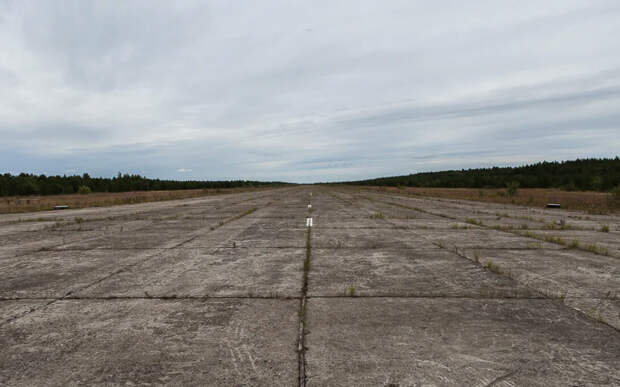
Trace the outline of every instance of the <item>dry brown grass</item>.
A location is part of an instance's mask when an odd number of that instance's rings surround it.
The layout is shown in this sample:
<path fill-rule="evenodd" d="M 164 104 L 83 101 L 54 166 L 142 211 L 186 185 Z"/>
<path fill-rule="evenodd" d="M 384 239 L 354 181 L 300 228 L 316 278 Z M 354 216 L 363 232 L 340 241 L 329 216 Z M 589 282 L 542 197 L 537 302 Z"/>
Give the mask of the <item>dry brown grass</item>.
<path fill-rule="evenodd" d="M 169 200 L 192 198 L 213 195 L 227 194 L 241 192 L 263 190 L 268 189 L 271 187 L 249 188 L 243 187 L 241 188 L 209 189 L 181 190 L 167 191 L 139 191 L 116 193 L 93 193 L 85 195 L 75 194 L 54 195 L 46 196 L 18 196 L 4 197 L 0 198 L 0 213 L 16 213 L 49 210 L 54 206 L 59 205 L 67 205 L 71 208 L 97 207 Z"/>
<path fill-rule="evenodd" d="M 505 189 L 450 188 L 387 187 L 359 187 L 382 192 L 389 192 L 417 196 L 423 196 L 497 203 L 523 205 L 533 207 L 543 207 L 548 203 L 560 203 L 563 209 L 578 210 L 593 214 L 605 214 L 619 211 L 619 204 L 614 202 L 610 193 L 606 193 L 586 191 L 564 191 L 556 189 L 527 188 L 519 189 L 515 196 L 508 196 Z"/>

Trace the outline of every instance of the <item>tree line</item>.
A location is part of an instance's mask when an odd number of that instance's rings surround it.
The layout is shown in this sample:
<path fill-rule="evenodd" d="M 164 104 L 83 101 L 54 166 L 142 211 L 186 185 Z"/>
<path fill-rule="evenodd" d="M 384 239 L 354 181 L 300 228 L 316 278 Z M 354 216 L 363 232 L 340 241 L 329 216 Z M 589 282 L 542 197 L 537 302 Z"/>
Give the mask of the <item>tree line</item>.
<path fill-rule="evenodd" d="M 387 177 L 358 181 L 345 182 L 345 184 L 383 186 L 441 187 L 448 188 L 505 188 L 509 186 L 516 186 L 524 188 L 555 188 L 567 190 L 600 191 L 610 191 L 620 186 L 620 157 L 598 159 L 594 158 L 557 162 L 543 162 L 517 167 L 501 167 L 455 170 L 436 172 L 419 173 L 401 176 Z"/>
<path fill-rule="evenodd" d="M 282 182 L 267 182 L 243 180 L 217 181 L 185 181 L 150 179 L 139 175 L 119 174 L 112 178 L 98 177 L 92 178 L 88 174 L 67 176 L 48 176 L 22 173 L 18 175 L 5 174 L 0 175 L 0 196 L 29 195 L 47 195 L 98 192 L 118 192 L 164 190 L 202 189 L 215 188 L 256 187 L 287 184 Z"/>

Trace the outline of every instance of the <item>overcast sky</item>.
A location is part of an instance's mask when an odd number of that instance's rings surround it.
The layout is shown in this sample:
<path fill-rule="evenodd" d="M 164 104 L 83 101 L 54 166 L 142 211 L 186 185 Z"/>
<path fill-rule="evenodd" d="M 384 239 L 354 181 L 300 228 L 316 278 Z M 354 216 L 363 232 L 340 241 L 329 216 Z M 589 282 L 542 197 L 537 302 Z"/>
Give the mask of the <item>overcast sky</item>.
<path fill-rule="evenodd" d="M 112 176 L 119 171 L 163 178 L 188 179 L 253 179 L 304 182 L 347 180 L 436 170 L 618 155 L 620 150 L 620 1 L 615 0 L 343 1 L 85 1 L 0 1 L 0 172 L 60 174 L 89 173 L 93 176 Z"/>

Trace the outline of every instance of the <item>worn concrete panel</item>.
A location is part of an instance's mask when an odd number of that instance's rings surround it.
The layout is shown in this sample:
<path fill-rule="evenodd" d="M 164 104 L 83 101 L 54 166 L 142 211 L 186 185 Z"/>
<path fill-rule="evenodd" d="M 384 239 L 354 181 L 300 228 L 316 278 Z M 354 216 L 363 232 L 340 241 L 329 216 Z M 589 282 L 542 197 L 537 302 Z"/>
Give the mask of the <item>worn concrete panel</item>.
<path fill-rule="evenodd" d="M 309 278 L 309 296 L 348 296 L 353 291 L 354 295 L 361 296 L 466 297 L 482 298 L 487 297 L 535 297 L 539 294 L 508 278 L 488 271 L 468 260 L 442 249 L 427 250 L 419 249 L 314 249 L 313 253 L 312 268 Z"/>
<path fill-rule="evenodd" d="M 491 385 L 494 381 L 506 385 L 533 386 L 620 385 L 620 337 L 616 331 L 556 302 L 546 300 L 402 299 L 341 298 L 337 299 L 311 299 L 308 304 L 307 369 L 309 386 L 442 385 Z"/>
<path fill-rule="evenodd" d="M 392 228 L 377 229 L 370 228 L 368 229 L 324 229 L 318 228 L 312 230 L 312 243 L 314 248 L 365 248 L 369 249 L 386 248 L 424 248 L 431 249 L 438 248 L 422 235 L 411 230 L 401 230 Z"/>
<path fill-rule="evenodd" d="M 560 249 L 564 247 L 562 246 L 506 232 L 482 228 L 473 228 L 461 230 L 429 230 L 423 233 L 428 240 L 450 247 L 457 247 L 460 249 L 501 248 L 522 249 Z"/>
<path fill-rule="evenodd" d="M 75 300 L 58 302 L 0 328 L 0 384 L 5 385 L 148 385 L 259 385 L 263 386 L 296 385 L 298 376 L 296 347 L 298 319 L 298 300 L 210 300 L 206 301 L 160 300 L 122 300 L 109 301 Z"/>
<path fill-rule="evenodd" d="M 13 258 L 9 261 L 5 261 L 2 267 L 2 281 L 0 281 L 0 297 L 11 298 L 58 298 L 77 291 L 100 279 L 107 277 L 112 273 L 125 267 L 147 260 L 152 259 L 163 252 L 163 250 L 133 250 L 129 249 L 116 251 L 111 250 L 67 251 L 42 251 Z"/>
<path fill-rule="evenodd" d="M 52 300 L 2 300 L 0 303 L 0 326 L 13 319 L 24 315 L 31 312 L 33 310 L 42 307 Z"/>
<path fill-rule="evenodd" d="M 305 251 L 301 249 L 224 248 L 215 250 L 189 248 L 166 251 L 153 259 L 144 262 L 75 294 L 80 297 L 142 297 L 146 295 L 153 297 L 234 297 L 300 297 Z"/>
<path fill-rule="evenodd" d="M 577 250 L 545 250 L 480 249 L 462 251 L 465 255 L 474 260 L 475 254 L 482 265 L 490 264 L 514 278 L 519 282 L 533 287 L 550 296 L 565 297 L 616 298 L 620 297 L 620 260 L 615 258 L 602 256 Z"/>
<path fill-rule="evenodd" d="M 251 225 L 241 229 L 237 223 L 236 227 L 223 227 L 221 232 L 228 230 L 231 234 L 229 241 L 230 246 L 234 242 L 237 247 L 252 248 L 301 248 L 305 247 L 305 228 L 283 228 L 279 229 L 255 227 Z M 190 248 L 208 247 L 212 246 L 208 236 L 200 236 L 184 245 Z"/>

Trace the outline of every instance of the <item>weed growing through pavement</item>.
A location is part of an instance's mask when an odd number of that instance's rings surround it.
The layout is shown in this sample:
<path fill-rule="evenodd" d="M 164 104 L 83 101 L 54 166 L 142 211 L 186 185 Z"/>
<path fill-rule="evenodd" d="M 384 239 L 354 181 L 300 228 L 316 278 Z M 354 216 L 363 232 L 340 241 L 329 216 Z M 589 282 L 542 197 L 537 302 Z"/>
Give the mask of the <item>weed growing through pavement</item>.
<path fill-rule="evenodd" d="M 559 236 L 545 236 L 545 241 L 551 243 L 566 245 L 566 242 Z"/>
<path fill-rule="evenodd" d="M 585 250 L 601 255 L 609 256 L 609 251 L 607 248 L 598 246 L 596 244 L 592 243 L 593 244 L 588 244 L 585 246 Z"/>
<path fill-rule="evenodd" d="M 482 221 L 471 218 L 468 218 L 464 221 L 467 223 L 474 225 L 482 226 L 483 224 L 483 222 Z"/>
<path fill-rule="evenodd" d="M 341 240 L 334 239 L 329 241 L 329 244 L 335 246 L 333 247 L 338 249 L 340 248 L 344 248 L 345 243 Z"/>
<path fill-rule="evenodd" d="M 543 236 L 527 231 L 529 232 L 520 232 L 517 234 L 524 236 L 540 240 L 543 240 L 547 242 L 561 245 L 569 248 L 573 248 L 591 252 L 599 255 L 610 256 L 609 249 L 605 247 L 599 246 L 594 243 L 583 245 L 576 239 L 570 242 L 568 242 L 559 236 Z"/>
<path fill-rule="evenodd" d="M 348 288 L 345 288 L 345 296 L 354 297 L 355 295 L 355 287 L 353 285 L 349 285 Z"/>
<path fill-rule="evenodd" d="M 569 246 L 569 248 L 578 249 L 580 245 L 580 244 L 579 240 L 575 239 L 574 239 Z"/>
<path fill-rule="evenodd" d="M 501 268 L 498 264 L 496 264 L 491 261 L 488 262 L 484 264 L 484 266 L 487 269 L 495 273 L 500 274 L 502 273 Z"/>
<path fill-rule="evenodd" d="M 462 224 L 454 223 L 456 224 L 452 224 L 451 227 L 453 229 L 470 229 L 471 227 L 467 225 L 460 225 Z"/>
<path fill-rule="evenodd" d="M 602 225 L 600 229 L 601 233 L 602 232 L 608 233 L 609 231 L 610 230 L 608 225 Z"/>
<path fill-rule="evenodd" d="M 304 262 L 304 274 L 306 277 L 306 282 L 307 280 L 307 276 L 311 268 L 311 228 L 307 228 L 306 241 L 306 256 Z"/>

